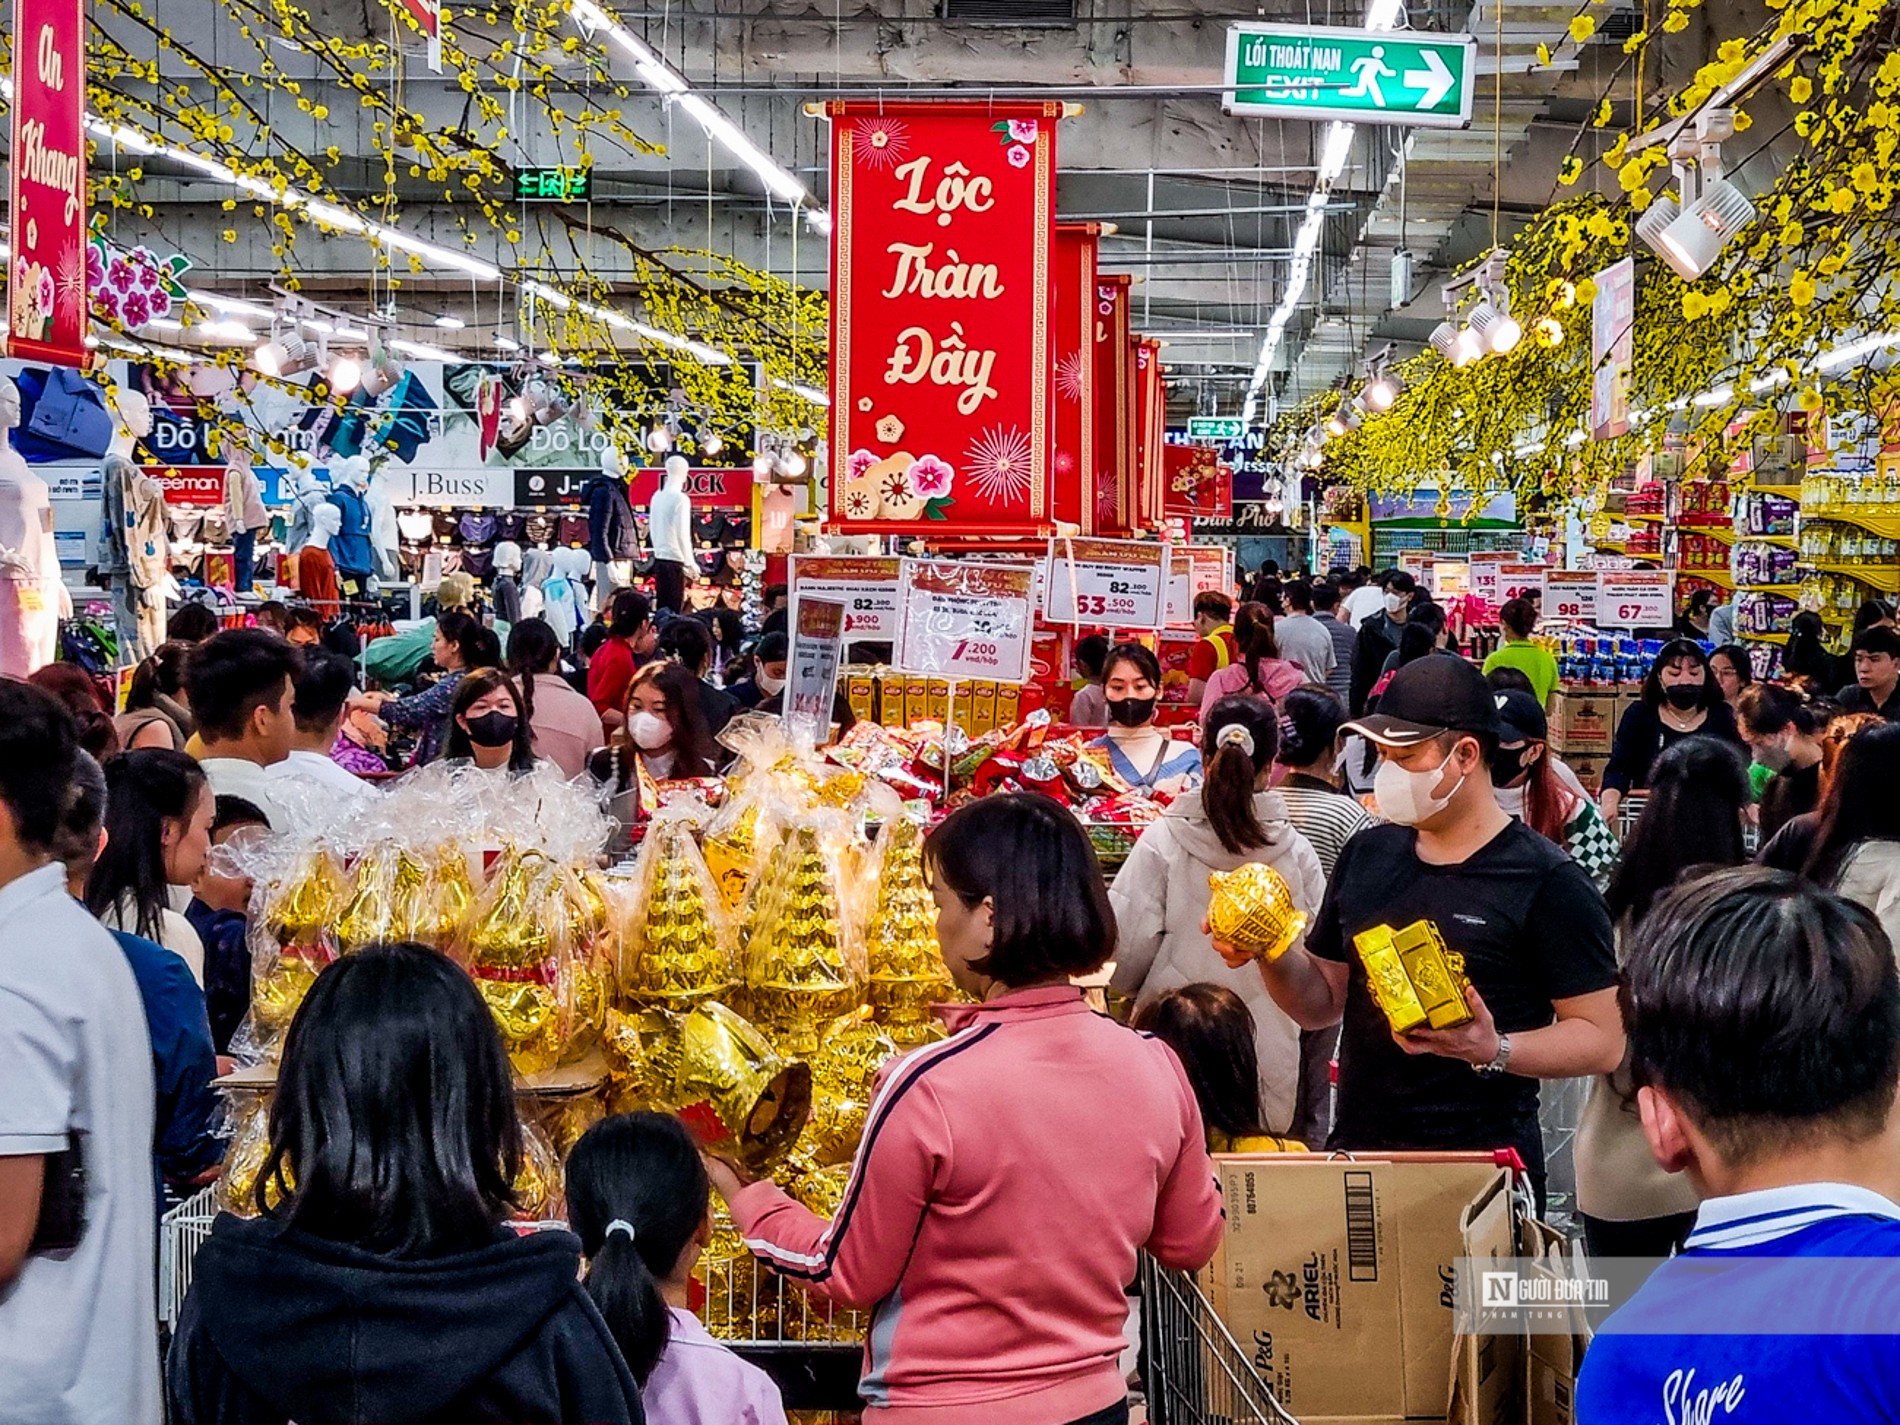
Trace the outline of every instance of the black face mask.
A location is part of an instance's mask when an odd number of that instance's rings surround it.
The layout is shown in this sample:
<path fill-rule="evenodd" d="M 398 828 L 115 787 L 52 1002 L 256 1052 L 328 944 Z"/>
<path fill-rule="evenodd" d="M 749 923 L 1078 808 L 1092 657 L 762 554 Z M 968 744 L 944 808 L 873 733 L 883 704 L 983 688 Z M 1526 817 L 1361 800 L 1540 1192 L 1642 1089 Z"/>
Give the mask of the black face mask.
<path fill-rule="evenodd" d="M 1676 709 L 1686 711 L 1697 707 L 1702 703 L 1705 685 L 1701 683 L 1675 683 L 1663 689 L 1665 698 Z"/>
<path fill-rule="evenodd" d="M 1528 747 L 1522 747 L 1514 749 L 1493 748 L 1487 757 L 1491 781 L 1494 787 L 1505 788 L 1526 771 L 1524 760 Z"/>
<path fill-rule="evenodd" d="M 1153 719 L 1157 701 L 1156 697 L 1113 699 L 1106 700 L 1106 710 L 1111 721 L 1125 727 L 1136 727 L 1147 723 Z"/>
<path fill-rule="evenodd" d="M 472 743 L 491 749 L 511 745 L 515 738 L 519 720 L 513 715 L 497 711 L 491 711 L 486 713 L 467 719 L 467 732 Z"/>

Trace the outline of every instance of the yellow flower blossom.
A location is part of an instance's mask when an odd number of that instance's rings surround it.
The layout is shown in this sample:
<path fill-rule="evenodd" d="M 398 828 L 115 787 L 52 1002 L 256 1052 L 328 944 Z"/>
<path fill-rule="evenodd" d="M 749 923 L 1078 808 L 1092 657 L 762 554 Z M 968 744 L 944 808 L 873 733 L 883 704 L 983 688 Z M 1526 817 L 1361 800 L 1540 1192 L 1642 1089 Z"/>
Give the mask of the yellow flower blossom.
<path fill-rule="evenodd" d="M 1805 104 L 1811 99 L 1813 92 L 1812 81 L 1805 75 L 1796 77 L 1789 85 L 1789 96 L 1791 101 L 1797 104 Z"/>
<path fill-rule="evenodd" d="M 1683 292 L 1681 300 L 1681 311 L 1684 319 L 1690 321 L 1698 320 L 1709 313 L 1709 303 L 1707 297 L 1701 292 L 1691 288 Z"/>
<path fill-rule="evenodd" d="M 1578 14 L 1571 19 L 1568 29 L 1569 36 L 1576 43 L 1581 44 L 1588 40 L 1596 31 L 1597 23 L 1594 17 L 1587 14 Z"/>
<path fill-rule="evenodd" d="M 1797 307 L 1807 307 L 1813 303 L 1816 293 L 1816 286 L 1812 278 L 1805 269 L 1799 269 L 1791 276 L 1789 284 L 1789 298 Z"/>

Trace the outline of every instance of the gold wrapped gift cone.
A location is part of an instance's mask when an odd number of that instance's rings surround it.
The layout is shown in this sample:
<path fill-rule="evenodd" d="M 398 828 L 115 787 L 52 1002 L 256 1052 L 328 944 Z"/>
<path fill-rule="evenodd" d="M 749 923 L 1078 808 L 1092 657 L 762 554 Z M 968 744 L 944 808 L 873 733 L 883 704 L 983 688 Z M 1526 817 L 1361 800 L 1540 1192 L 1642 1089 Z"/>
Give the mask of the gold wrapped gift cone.
<path fill-rule="evenodd" d="M 621 988 L 625 997 L 642 1006 L 683 1009 L 697 1003 L 726 996 L 735 984 L 727 923 L 712 876 L 693 841 L 689 827 L 679 820 L 656 826 L 641 865 L 641 899 L 629 921 L 621 966 Z"/>
<path fill-rule="evenodd" d="M 819 1025 L 856 1005 L 860 993 L 846 953 L 840 891 L 828 855 L 812 827 L 798 827 L 774 853 L 779 865 L 772 904 L 763 910 L 747 944 L 744 970 L 745 1004 L 774 1029 L 797 1027 L 813 1033 Z"/>
<path fill-rule="evenodd" d="M 469 969 L 478 989 L 495 1017 L 514 1068 L 523 1075 L 549 1071 L 561 1061 L 566 1029 L 560 968 L 553 955 L 553 937 L 537 895 L 536 875 L 546 867 L 545 859 L 537 855 L 509 855 L 470 934 Z"/>
<path fill-rule="evenodd" d="M 1265 864 L 1250 863 L 1228 872 L 1213 872 L 1208 879 L 1212 893 L 1208 915 L 1209 928 L 1214 940 L 1271 961 L 1288 951 L 1306 928 L 1307 916 L 1295 907 L 1290 886 L 1281 874 Z"/>
<path fill-rule="evenodd" d="M 348 890 L 335 859 L 324 849 L 318 846 L 305 852 L 279 890 L 268 898 L 264 913 L 267 928 L 280 946 L 311 945 L 326 941 Z"/>
<path fill-rule="evenodd" d="M 819 1037 L 818 1047 L 810 1059 L 812 1082 L 812 1114 L 793 1152 L 795 1165 L 820 1172 L 836 1165 L 850 1163 L 861 1140 L 877 1075 L 882 1066 L 899 1052 L 893 1037 L 872 1020 L 868 1006 L 835 1020 Z"/>
<path fill-rule="evenodd" d="M 956 990 L 942 961 L 935 929 L 936 909 L 922 870 L 922 832 L 913 820 L 903 816 L 886 823 L 881 833 L 875 903 L 866 931 L 867 999 L 876 1008 L 896 1041 L 910 1047 L 940 1036 L 941 1030 L 930 1009 L 933 1004 L 954 998 Z"/>
<path fill-rule="evenodd" d="M 1369 990 L 1396 1034 L 1422 1027 L 1437 1029 L 1453 1028 L 1468 1022 L 1472 1017 L 1464 994 L 1469 985 L 1462 956 L 1448 949 L 1434 922 L 1421 920 L 1396 930 L 1388 926 L 1377 926 L 1354 936 L 1354 946 L 1366 970 Z"/>
<path fill-rule="evenodd" d="M 751 1170 L 763 1168 L 784 1155 L 798 1138 L 811 1108 L 811 1072 L 806 1064 L 781 1058 L 761 1031 L 716 1000 L 697 1007 L 681 1021 L 678 1063 L 672 1093 L 676 1113 L 705 1148 L 732 1156 Z"/>

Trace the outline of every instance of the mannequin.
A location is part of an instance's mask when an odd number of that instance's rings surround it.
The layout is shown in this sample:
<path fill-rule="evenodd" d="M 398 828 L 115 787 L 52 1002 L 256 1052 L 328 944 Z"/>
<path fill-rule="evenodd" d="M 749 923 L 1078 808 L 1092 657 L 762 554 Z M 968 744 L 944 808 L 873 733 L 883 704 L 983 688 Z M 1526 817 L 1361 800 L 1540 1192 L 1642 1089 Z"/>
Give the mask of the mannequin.
<path fill-rule="evenodd" d="M 395 507 L 387 479 L 373 469 L 369 474 L 365 495 L 370 515 L 370 534 L 374 558 L 374 574 L 380 581 L 389 582 L 401 578 L 400 549 L 400 534 Z"/>
<path fill-rule="evenodd" d="M 673 455 L 666 460 L 662 487 L 655 493 L 649 507 L 649 536 L 655 560 L 654 569 L 658 607 L 675 612 L 683 610 L 686 589 L 696 571 L 691 524 L 691 503 L 685 487 L 691 466 L 683 456 Z"/>
<path fill-rule="evenodd" d="M 134 446 L 150 434 L 154 424 L 149 402 L 142 393 L 119 386 L 108 399 L 119 421 L 102 464 L 103 513 L 98 568 L 101 578 L 111 587 L 122 663 L 143 661 L 164 641 L 166 621 L 165 596 L 170 577 L 169 518 L 162 486 L 133 463 Z"/>
<path fill-rule="evenodd" d="M 336 565 L 339 582 L 346 595 L 355 596 L 364 590 L 375 571 L 376 559 L 371 534 L 371 517 L 366 496 L 371 476 L 368 458 L 361 456 L 350 456 L 338 463 L 331 471 L 332 482 L 328 500 L 341 516 L 340 530 L 330 542 L 330 553 Z"/>
<path fill-rule="evenodd" d="M 56 658 L 59 619 L 72 613 L 70 597 L 59 571 L 48 488 L 30 469 L 7 435 L 0 434 L 0 676 L 24 678 Z M 0 432 L 10 432 L 21 424 L 21 399 L 12 380 L 0 377 Z"/>
<path fill-rule="evenodd" d="M 224 503 L 234 550 L 234 590 L 249 593 L 253 587 L 256 536 L 269 526 L 269 520 L 263 504 L 261 484 L 252 467 L 253 453 L 246 438 L 242 434 L 230 436 L 224 484 Z"/>
<path fill-rule="evenodd" d="M 610 447 L 601 456 L 600 473 L 589 482 L 582 494 L 588 510 L 589 554 L 594 565 L 596 609 L 606 610 L 615 590 L 632 582 L 631 562 L 638 552 L 638 535 L 630 499 L 626 458 L 619 449 Z"/>
<path fill-rule="evenodd" d="M 520 581 L 523 565 L 523 552 L 519 544 L 505 540 L 495 544 L 493 555 L 493 577 L 491 583 L 491 593 L 496 621 L 512 625 L 522 619 L 522 591 Z"/>
<path fill-rule="evenodd" d="M 314 510 L 326 503 L 327 488 L 305 464 L 295 465 L 296 477 L 293 493 L 293 505 L 286 538 L 287 552 L 294 555 L 301 551 L 312 537 Z"/>

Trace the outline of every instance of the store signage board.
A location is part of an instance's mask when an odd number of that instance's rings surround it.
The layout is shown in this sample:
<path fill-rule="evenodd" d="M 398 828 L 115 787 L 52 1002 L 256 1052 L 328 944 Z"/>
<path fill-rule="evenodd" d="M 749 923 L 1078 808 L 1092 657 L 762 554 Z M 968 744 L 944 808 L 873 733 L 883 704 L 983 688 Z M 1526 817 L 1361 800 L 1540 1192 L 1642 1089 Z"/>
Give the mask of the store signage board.
<path fill-rule="evenodd" d="M 808 593 L 794 607 L 784 706 L 786 730 L 794 744 L 810 749 L 827 740 L 835 702 L 842 643 L 848 607 L 838 600 L 815 597 Z"/>
<path fill-rule="evenodd" d="M 13 6 L 11 124 L 8 195 L 9 209 L 8 320 L 7 353 L 14 357 L 80 369 L 89 365 L 86 241 L 88 224 L 87 161 L 84 106 L 87 85 L 85 16 L 81 0 L 16 0 Z"/>
<path fill-rule="evenodd" d="M 1049 389 L 1052 454 L 1051 513 L 1058 527 L 1071 526 L 1088 536 L 1097 535 L 1100 510 L 1096 492 L 1097 453 L 1096 367 L 1096 301 L 1099 228 L 1092 224 L 1056 224 L 1052 255 L 1051 302 L 1051 357 L 1054 374 Z"/>
<path fill-rule="evenodd" d="M 1239 417 L 1191 417 L 1186 425 L 1190 440 L 1195 442 L 1208 441 L 1237 441 L 1243 439 L 1245 432 L 1244 422 Z"/>
<path fill-rule="evenodd" d="M 517 201 L 538 202 L 585 202 L 592 198 L 592 167 L 569 167 L 526 168 L 515 171 L 514 197 Z"/>
<path fill-rule="evenodd" d="M 1501 604 L 1515 598 L 1528 598 L 1533 591 L 1541 595 L 1545 592 L 1547 569 L 1544 565 L 1524 563 L 1504 563 L 1497 566 L 1499 583 L 1497 602 Z"/>
<path fill-rule="evenodd" d="M 1597 621 L 1598 574 L 1592 570 L 1552 570 L 1545 574 L 1544 618 L 1593 624 Z"/>
<path fill-rule="evenodd" d="M 1088 539 L 1058 539 L 1050 541 L 1042 616 L 1050 623 L 1102 623 L 1121 628 L 1157 628 L 1162 623 L 1166 551 L 1160 544 Z"/>
<path fill-rule="evenodd" d="M 1184 627 L 1192 624 L 1193 575 L 1194 571 L 1193 557 L 1189 549 L 1183 546 L 1169 546 L 1169 569 L 1164 604 L 1164 620 L 1169 627 Z"/>
<path fill-rule="evenodd" d="M 832 125 L 829 524 L 848 534 L 1047 536 L 1050 525 L 1050 311 L 1056 127 L 1065 107 L 1057 101 L 874 101 L 828 103 Z"/>
<path fill-rule="evenodd" d="M 1674 575 L 1668 571 L 1648 570 L 1598 571 L 1597 622 L 1602 627 L 1665 627 L 1672 624 L 1674 616 Z"/>
<path fill-rule="evenodd" d="M 1479 551 L 1469 554 L 1471 594 L 1494 606 L 1499 603 L 1500 571 L 1505 563 L 1521 562 L 1519 556 L 1509 551 Z"/>
<path fill-rule="evenodd" d="M 1035 576 L 1034 566 L 904 559 L 900 579 L 901 625 L 894 664 L 901 673 L 958 681 L 982 679 L 1021 684 L 1028 678 Z"/>
<path fill-rule="evenodd" d="M 801 556 L 790 558 L 791 619 L 795 628 L 800 604 L 807 597 L 840 602 L 845 611 L 841 636 L 847 641 L 895 642 L 900 630 L 900 560 L 893 558 Z"/>
<path fill-rule="evenodd" d="M 1598 441 L 1627 435 L 1630 429 L 1629 391 L 1633 353 L 1633 329 L 1635 310 L 1635 272 L 1633 259 L 1627 257 L 1594 275 L 1597 294 L 1592 307 L 1593 357 L 1591 403 L 1591 434 Z"/>
<path fill-rule="evenodd" d="M 1228 26 L 1222 108 L 1232 114 L 1306 120 L 1335 119 L 1360 123 L 1455 128 L 1469 126 L 1475 87 L 1475 39 L 1470 36 L 1430 36 L 1411 31 L 1370 31 L 1356 27 L 1319 27 L 1248 20 Z"/>
<path fill-rule="evenodd" d="M 200 508 L 222 505 L 224 496 L 224 467 L 144 466 L 144 473 L 154 478 L 162 487 L 167 503 Z"/>

